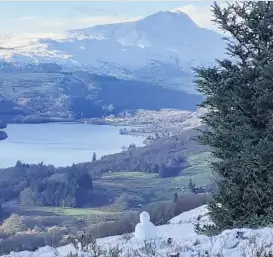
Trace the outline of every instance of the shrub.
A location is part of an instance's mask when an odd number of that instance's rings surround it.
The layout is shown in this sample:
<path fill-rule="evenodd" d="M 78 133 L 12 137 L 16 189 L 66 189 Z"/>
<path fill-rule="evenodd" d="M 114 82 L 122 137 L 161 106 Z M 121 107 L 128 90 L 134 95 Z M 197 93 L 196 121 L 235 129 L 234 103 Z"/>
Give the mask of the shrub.
<path fill-rule="evenodd" d="M 176 216 L 186 211 L 188 211 L 196 208 L 206 204 L 210 201 L 211 197 L 211 195 L 209 194 L 186 194 L 188 195 L 183 195 L 179 197 L 177 202 L 174 206 L 174 216 Z"/>
<path fill-rule="evenodd" d="M 22 250 L 34 251 L 40 247 L 45 246 L 46 244 L 44 238 L 40 236 L 26 234 L 24 235 L 11 236 L 5 240 L 0 241 L 0 248 L 1 254 L 6 254 L 12 251 L 24 251 Z"/>
<path fill-rule="evenodd" d="M 1 227 L 1 228 L 5 233 L 10 234 L 15 234 L 19 232 L 25 231 L 27 229 L 25 225 L 24 225 L 21 217 L 17 214 L 12 214 L 9 218 L 4 221 Z"/>
<path fill-rule="evenodd" d="M 179 196 L 175 203 L 169 202 L 160 202 L 154 203 L 149 205 L 145 210 L 150 214 L 151 220 L 155 225 L 161 225 L 165 224 L 172 218 L 186 211 L 188 211 L 196 208 L 208 203 L 211 197 L 209 194 L 189 194 L 185 195 Z"/>
<path fill-rule="evenodd" d="M 136 225 L 139 221 L 139 214 L 135 213 L 131 213 L 123 215 L 120 219 L 119 219 L 115 221 L 111 222 L 102 223 L 94 225 L 87 230 L 87 233 L 92 235 L 97 238 L 107 237 L 109 236 L 120 235 L 133 232 Z"/>

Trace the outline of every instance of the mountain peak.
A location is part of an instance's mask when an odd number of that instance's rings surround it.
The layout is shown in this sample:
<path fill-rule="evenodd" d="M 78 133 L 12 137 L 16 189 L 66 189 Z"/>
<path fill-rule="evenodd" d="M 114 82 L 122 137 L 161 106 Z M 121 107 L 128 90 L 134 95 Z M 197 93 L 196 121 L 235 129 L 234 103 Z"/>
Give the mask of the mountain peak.
<path fill-rule="evenodd" d="M 126 35 L 136 29 L 138 31 L 134 31 L 135 37 L 141 30 L 141 34 L 139 37 L 145 36 L 148 34 L 155 32 L 161 34 L 169 34 L 170 30 L 175 32 L 182 31 L 186 33 L 190 32 L 194 29 L 198 29 L 198 27 L 190 17 L 186 14 L 180 11 L 161 11 L 135 21 L 102 25 L 82 29 L 72 30 L 68 31 L 68 33 L 84 34 L 104 38 L 114 38 L 119 37 L 122 35 Z"/>
<path fill-rule="evenodd" d="M 183 47 L 183 42 L 189 41 L 192 36 L 198 34 L 199 27 L 191 19 L 188 15 L 182 12 L 161 11 L 136 21 L 104 25 L 97 26 L 89 28 L 71 31 L 74 34 L 80 35 L 81 34 L 114 40 L 114 41 L 126 46 L 153 47 L 167 47 L 172 48 L 175 46 Z"/>
<path fill-rule="evenodd" d="M 148 22 L 146 21 L 153 23 L 158 26 L 161 23 L 165 23 L 165 25 L 174 26 L 172 25 L 179 26 L 183 26 L 183 28 L 187 28 L 185 27 L 192 28 L 196 28 L 197 26 L 194 22 L 188 15 L 181 11 L 160 11 L 156 13 L 146 17 L 140 20 L 139 22 Z"/>

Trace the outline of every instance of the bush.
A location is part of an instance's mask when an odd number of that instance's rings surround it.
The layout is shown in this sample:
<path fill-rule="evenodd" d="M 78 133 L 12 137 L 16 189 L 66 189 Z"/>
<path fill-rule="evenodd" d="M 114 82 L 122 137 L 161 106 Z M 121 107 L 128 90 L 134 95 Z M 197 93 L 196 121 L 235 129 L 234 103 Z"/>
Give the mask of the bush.
<path fill-rule="evenodd" d="M 64 226 L 63 223 L 67 222 L 65 221 L 70 221 L 74 223 L 74 221 L 71 217 L 57 216 L 34 216 L 36 217 L 30 216 L 24 216 L 26 217 L 22 217 L 23 221 L 23 222 L 27 228 L 33 229 L 35 226 L 42 227 L 51 227 L 56 225 L 59 226 L 63 227 Z"/>
<path fill-rule="evenodd" d="M 155 225 L 161 225 L 165 224 L 172 218 L 186 211 L 188 211 L 196 208 L 208 203 L 211 197 L 209 194 L 189 194 L 185 195 L 179 196 L 175 203 L 169 202 L 160 202 L 154 203 L 149 205 L 145 210 L 150 214 L 151 220 Z"/>
<path fill-rule="evenodd" d="M 160 203 L 155 203 L 150 205 L 146 208 L 145 209 L 150 215 L 151 221 L 156 225 L 162 225 L 167 223 L 173 216 L 173 211 L 174 205 L 170 202 L 158 202 Z"/>
<path fill-rule="evenodd" d="M 210 201 L 211 197 L 211 195 L 209 194 L 186 194 L 188 195 L 183 195 L 179 197 L 177 202 L 174 206 L 174 211 L 173 215 L 176 216 L 186 211 L 188 211 L 196 208 L 206 204 Z"/>
<path fill-rule="evenodd" d="M 27 229 L 23 222 L 22 218 L 17 214 L 12 214 L 9 218 L 4 221 L 1 227 L 1 228 L 5 233 L 10 234 L 15 234 L 19 232 L 26 231 Z"/>
<path fill-rule="evenodd" d="M 139 221 L 139 214 L 135 213 L 131 213 L 123 215 L 119 220 L 118 220 L 111 222 L 102 223 L 98 224 L 92 226 L 87 229 L 87 234 L 90 234 L 96 238 L 109 237 L 109 236 L 120 235 L 133 232 L 136 225 Z"/>

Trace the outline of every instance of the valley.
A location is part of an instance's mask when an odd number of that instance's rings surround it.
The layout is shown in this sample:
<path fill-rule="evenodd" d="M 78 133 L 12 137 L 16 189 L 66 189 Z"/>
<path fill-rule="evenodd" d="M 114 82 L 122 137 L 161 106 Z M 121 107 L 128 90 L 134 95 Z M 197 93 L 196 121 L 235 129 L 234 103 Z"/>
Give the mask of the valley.
<path fill-rule="evenodd" d="M 188 128 L 172 136 L 163 136 L 152 141 L 141 147 L 131 145 L 119 153 L 104 156 L 100 159 L 76 164 L 71 166 L 57 168 L 43 163 L 29 164 L 18 161 L 15 167 L 0 169 L 0 194 L 2 201 L 1 216 L 4 220 L 0 229 L 6 239 L 1 243 L 2 249 L 2 254 L 7 253 L 17 245 L 18 249 L 32 250 L 36 247 L 44 245 L 44 241 L 38 238 L 46 236 L 50 240 L 54 240 L 54 244 L 59 245 L 65 244 L 69 235 L 76 235 L 87 232 L 97 237 L 102 237 L 131 232 L 137 220 L 138 213 L 143 210 L 148 210 L 157 224 L 163 224 L 177 212 L 194 208 L 206 203 L 213 187 L 210 168 L 207 161 L 211 158 L 207 148 L 199 145 L 191 138 L 196 136 L 196 130 Z M 173 209 L 173 198 L 177 194 L 181 202 L 179 210 Z M 30 236 L 32 244 L 23 247 L 21 241 Z M 14 243 L 10 244 L 10 233 L 15 233 L 17 238 Z M 126 220 L 130 219 L 132 223 L 121 224 L 121 216 Z M 58 124 L 46 124 L 50 130 Z M 73 124 L 79 126 L 94 126 L 87 124 Z M 129 136 L 119 135 L 122 139 Z M 190 183 L 194 184 L 193 188 L 189 187 Z M 65 128 L 68 124 L 60 124 Z M 14 137 L 12 133 L 8 133 L 10 137 Z M 165 213 L 163 221 L 161 213 Z M 39 128 L 40 133 L 46 134 Z M 10 227 L 9 222 L 15 225 Z M 30 124 L 22 126 L 35 126 Z M 118 136 L 118 127 L 116 131 Z"/>
<path fill-rule="evenodd" d="M 205 97 L 196 91 L 192 67 L 213 65 L 215 57 L 224 56 L 224 44 L 219 33 L 200 27 L 185 13 L 178 11 L 160 11 L 133 21 L 75 29 L 47 36 L 37 36 L 27 34 L 0 36 L 0 118 L 7 127 L 3 126 L 0 154 L 0 255 L 13 251 L 28 250 L 33 251 L 45 245 L 60 246 L 70 243 L 71 238 L 87 234 L 97 238 L 131 233 L 138 222 L 140 212 L 148 210 L 155 225 L 167 224 L 170 219 L 181 213 L 208 203 L 215 188 L 209 163 L 212 159 L 209 147 L 197 143 L 196 138 L 202 130 L 207 131 L 208 127 L 201 122 L 200 118 L 207 110 L 198 107 Z"/>
<path fill-rule="evenodd" d="M 0 3 L 0 145 L 0 256 L 9 257 L 273 257 L 272 207 L 273 157 L 273 75 L 273 1 L 214 2 L 200 1 L 117 1 L 17 2 L 7 1 Z"/>
<path fill-rule="evenodd" d="M 193 194 L 189 187 L 189 181 L 191 180 L 195 183 L 197 187 L 210 189 L 211 179 L 210 181 L 211 172 L 207 162 L 211 156 L 207 151 L 189 156 L 187 167 L 178 176 L 169 178 L 161 178 L 154 174 L 133 171 L 115 172 L 106 173 L 99 177 L 93 179 L 93 188 L 98 198 L 100 194 L 114 197 L 115 201 L 110 204 L 96 207 L 75 207 L 34 206 L 18 204 L 18 201 L 9 201 L 2 204 L 2 209 L 7 213 L 14 213 L 0 227 L 1 233 L 8 237 L 10 231 L 15 231 L 17 238 L 12 244 L 8 239 L 1 242 L 2 250 L 1 254 L 8 253 L 14 247 L 19 247 L 16 249 L 33 250 L 39 246 L 44 246 L 44 241 L 38 238 L 46 236 L 51 243 L 57 245 L 69 244 L 68 235 L 78 236 L 82 233 L 90 233 L 95 237 L 100 238 L 132 232 L 136 223 L 138 222 L 138 215 L 142 210 L 147 210 L 150 214 L 154 223 L 159 225 L 164 224 L 175 214 L 195 208 L 208 202 L 209 194 Z M 175 193 L 178 193 L 179 203 L 179 209 L 174 209 L 173 201 Z M 21 245 L 26 238 L 30 239 L 32 243 L 28 245 Z M 8 220 L 12 221 L 13 226 L 8 226 Z"/>

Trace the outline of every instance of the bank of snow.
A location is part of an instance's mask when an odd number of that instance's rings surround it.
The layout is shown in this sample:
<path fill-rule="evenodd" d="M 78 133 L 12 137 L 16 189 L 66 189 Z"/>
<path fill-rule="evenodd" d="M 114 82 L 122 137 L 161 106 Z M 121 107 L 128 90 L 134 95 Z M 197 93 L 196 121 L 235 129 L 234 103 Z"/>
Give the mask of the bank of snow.
<path fill-rule="evenodd" d="M 198 235 L 194 230 L 194 224 L 199 223 L 204 224 L 210 222 L 207 213 L 207 209 L 205 205 L 198 208 L 184 213 L 170 220 L 169 224 L 157 227 L 158 238 L 151 246 L 155 252 L 155 256 L 167 256 L 171 253 L 179 253 L 183 257 L 205 256 L 238 257 L 257 257 L 256 250 L 265 249 L 268 251 L 273 248 L 271 245 L 273 241 L 273 228 L 265 228 L 257 230 L 243 229 L 239 229 L 227 230 L 215 237 L 209 237 L 202 235 Z M 121 256 L 136 256 L 136 251 L 141 256 L 151 256 L 147 254 L 147 246 L 144 242 L 133 237 L 131 239 L 123 236 L 114 236 L 106 238 L 99 239 L 98 244 L 103 248 L 108 249 L 111 247 L 119 246 L 122 251 Z M 65 256 L 71 252 L 75 253 L 76 251 L 71 244 L 57 249 L 49 247 L 43 247 L 33 253 L 29 252 L 21 252 L 15 253 L 13 252 L 5 256 L 14 257 L 42 257 Z M 167 242 L 169 238 L 173 238 L 172 243 L 168 244 Z"/>

